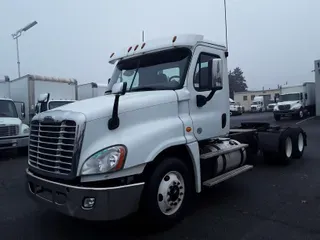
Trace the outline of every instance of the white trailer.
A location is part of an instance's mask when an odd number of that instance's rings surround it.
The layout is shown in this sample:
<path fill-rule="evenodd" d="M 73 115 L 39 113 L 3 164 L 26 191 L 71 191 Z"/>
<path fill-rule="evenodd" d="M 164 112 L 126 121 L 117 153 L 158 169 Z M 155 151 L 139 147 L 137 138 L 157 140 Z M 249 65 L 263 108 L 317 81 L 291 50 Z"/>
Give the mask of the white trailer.
<path fill-rule="evenodd" d="M 227 63 L 228 52 L 225 47 L 206 40 L 200 35 L 181 35 L 137 44 L 112 54 L 109 62 L 116 65 L 107 91 L 112 91 L 104 96 L 79 101 L 36 115 L 31 122 L 31 128 L 28 167 L 26 171 L 27 190 L 30 197 L 39 204 L 71 216 L 88 220 L 109 220 L 122 218 L 140 209 L 148 222 L 158 226 L 170 225 L 184 218 L 191 205 L 194 195 L 201 192 L 205 187 L 210 187 L 247 171 L 254 167 L 250 164 L 261 151 L 266 158 L 290 164 L 292 158 L 301 158 L 306 144 L 306 134 L 299 126 L 282 128 L 272 127 L 265 123 L 245 123 L 235 129 L 230 129 L 229 86 Z"/>
<path fill-rule="evenodd" d="M 77 81 L 74 79 L 60 78 L 48 77 L 36 75 L 31 75 L 29 74 L 22 77 L 10 81 L 10 90 L 11 98 L 16 101 L 25 102 L 25 110 L 26 116 L 24 121 L 27 125 L 36 113 L 36 107 L 38 103 L 39 112 L 45 111 L 51 108 L 55 107 L 72 102 L 77 99 Z M 38 100 L 40 95 L 45 93 L 49 93 L 50 95 L 47 103 L 39 108 Z"/>
<path fill-rule="evenodd" d="M 280 88 L 280 95 L 279 100 L 273 111 L 275 120 L 279 121 L 283 117 L 295 117 L 301 119 L 306 116 L 315 114 L 315 82 L 306 82 L 302 84 L 294 86 L 288 86 Z"/>
<path fill-rule="evenodd" d="M 104 95 L 107 89 L 108 84 L 105 84 L 92 82 L 91 83 L 87 83 L 79 85 L 78 86 L 78 100 L 80 100 L 102 96 Z"/>

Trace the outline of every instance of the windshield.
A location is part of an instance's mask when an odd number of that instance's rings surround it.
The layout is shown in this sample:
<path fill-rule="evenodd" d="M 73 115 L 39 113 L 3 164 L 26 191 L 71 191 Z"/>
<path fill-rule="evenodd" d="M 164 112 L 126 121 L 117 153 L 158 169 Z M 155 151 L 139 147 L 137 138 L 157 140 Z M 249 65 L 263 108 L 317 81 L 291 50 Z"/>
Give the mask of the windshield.
<path fill-rule="evenodd" d="M 127 91 L 152 90 L 156 90 L 177 89 L 182 87 L 183 85 L 191 55 L 191 51 L 187 48 L 177 48 L 148 54 L 125 60 L 120 61 L 116 66 L 108 87 L 107 91 L 112 89 L 113 84 L 119 82 L 127 82 Z"/>
<path fill-rule="evenodd" d="M 253 100 L 252 105 L 259 105 L 261 103 L 258 101 L 254 101 Z"/>
<path fill-rule="evenodd" d="M 65 105 L 71 103 L 75 102 L 73 101 L 50 101 L 49 104 L 49 110 L 52 109 Z"/>
<path fill-rule="evenodd" d="M 14 102 L 6 100 L 0 100 L 0 117 L 7 117 L 18 118 L 18 114 Z"/>
<path fill-rule="evenodd" d="M 279 100 L 280 102 L 287 101 L 291 101 L 300 100 L 300 94 L 298 93 L 291 93 L 293 94 L 288 94 L 280 95 L 280 100 Z"/>

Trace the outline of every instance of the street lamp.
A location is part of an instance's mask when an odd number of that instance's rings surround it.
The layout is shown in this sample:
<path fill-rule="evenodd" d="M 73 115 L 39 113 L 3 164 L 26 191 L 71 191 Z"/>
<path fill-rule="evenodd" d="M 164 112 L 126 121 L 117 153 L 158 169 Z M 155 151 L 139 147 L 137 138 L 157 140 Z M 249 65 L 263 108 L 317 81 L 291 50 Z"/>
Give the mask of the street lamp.
<path fill-rule="evenodd" d="M 37 24 L 37 21 L 33 21 L 33 22 L 27 25 L 23 28 L 22 28 L 15 32 L 17 33 L 12 34 L 13 39 L 17 40 L 16 41 L 17 57 L 18 73 L 18 77 L 20 77 L 20 65 L 19 50 L 19 46 L 18 39 L 21 35 L 23 31 L 24 32 L 28 30 Z"/>

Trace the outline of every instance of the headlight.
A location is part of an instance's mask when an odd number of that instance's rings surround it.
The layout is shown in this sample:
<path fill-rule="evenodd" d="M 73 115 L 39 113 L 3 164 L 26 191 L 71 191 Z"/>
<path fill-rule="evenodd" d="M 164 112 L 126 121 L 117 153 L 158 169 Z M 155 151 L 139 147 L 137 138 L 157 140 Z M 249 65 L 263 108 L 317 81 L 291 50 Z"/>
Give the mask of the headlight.
<path fill-rule="evenodd" d="M 26 128 L 23 130 L 23 134 L 29 134 L 30 132 L 30 128 Z"/>
<path fill-rule="evenodd" d="M 297 104 L 293 106 L 292 105 L 291 109 L 294 110 L 300 109 L 301 105 L 299 104 Z"/>
<path fill-rule="evenodd" d="M 126 148 L 123 146 L 119 145 L 117 146 L 109 147 L 99 151 L 87 159 L 84 163 L 81 170 L 81 175 L 102 174 L 100 173 L 112 172 L 120 170 L 123 167 L 126 155 Z"/>

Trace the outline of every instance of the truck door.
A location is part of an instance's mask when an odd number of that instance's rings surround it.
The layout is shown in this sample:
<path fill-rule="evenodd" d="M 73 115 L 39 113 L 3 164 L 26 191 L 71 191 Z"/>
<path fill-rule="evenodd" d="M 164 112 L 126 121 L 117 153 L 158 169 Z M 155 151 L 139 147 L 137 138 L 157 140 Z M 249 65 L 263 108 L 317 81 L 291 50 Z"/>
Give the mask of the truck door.
<path fill-rule="evenodd" d="M 226 60 L 223 50 L 213 48 L 200 45 L 195 49 L 189 70 L 188 77 L 188 87 L 191 97 L 189 101 L 190 114 L 193 124 L 193 132 L 198 141 L 226 134 L 229 130 L 229 120 L 230 116 L 229 109 L 229 91 L 227 79 L 227 71 Z M 197 104 L 197 96 L 203 96 L 208 97 L 211 91 L 213 85 L 222 87 L 222 89 L 215 92 L 212 98 L 204 106 L 200 107 Z"/>

